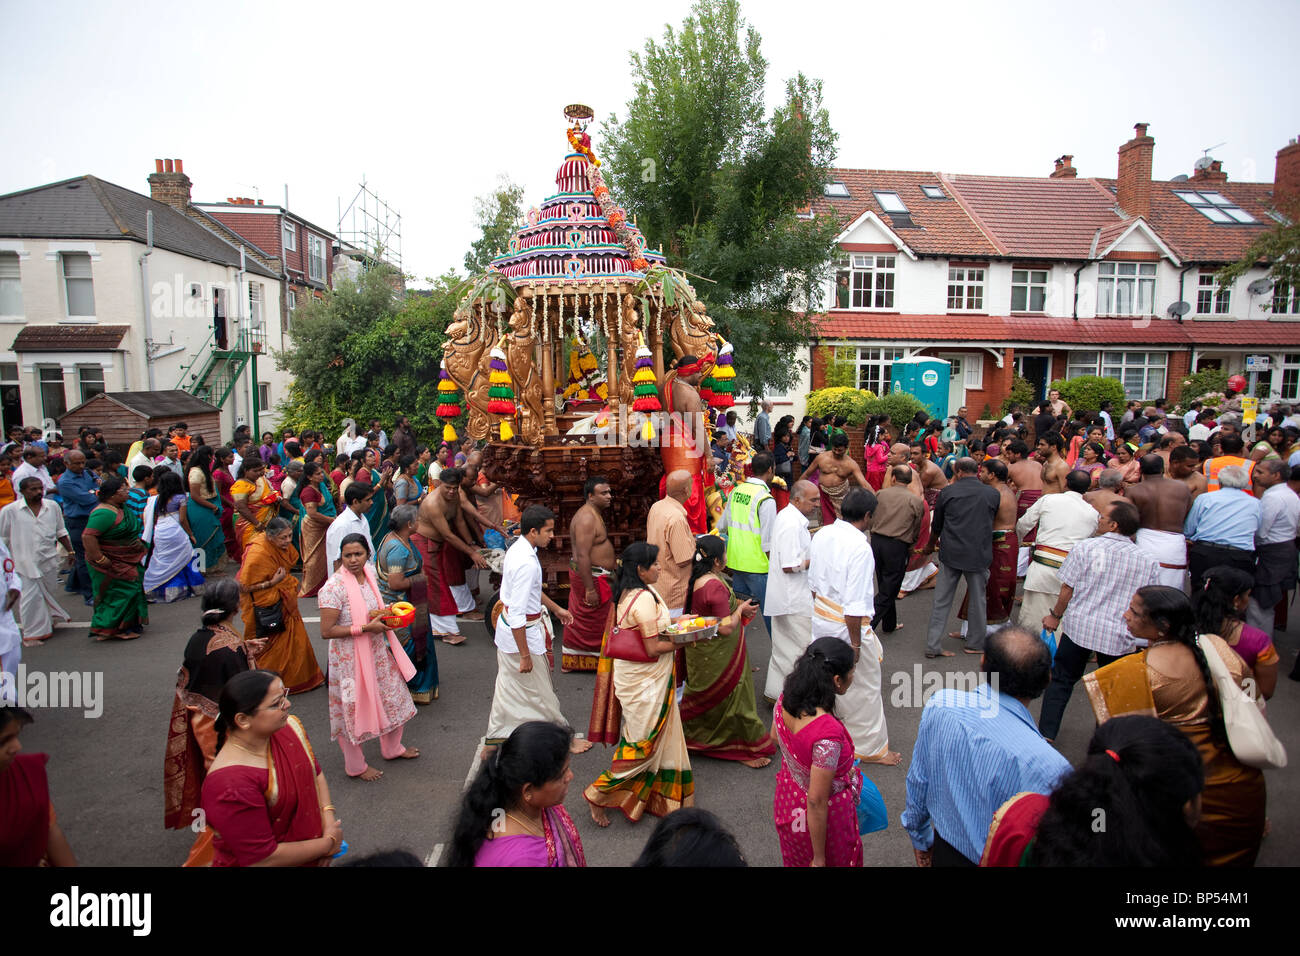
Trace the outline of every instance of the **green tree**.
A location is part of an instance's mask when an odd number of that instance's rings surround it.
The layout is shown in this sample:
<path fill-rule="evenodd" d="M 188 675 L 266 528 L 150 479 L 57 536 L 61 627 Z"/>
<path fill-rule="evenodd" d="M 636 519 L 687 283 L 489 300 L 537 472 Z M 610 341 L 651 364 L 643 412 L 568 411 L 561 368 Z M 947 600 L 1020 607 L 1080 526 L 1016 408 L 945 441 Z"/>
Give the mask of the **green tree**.
<path fill-rule="evenodd" d="M 1269 264 L 1268 276 L 1274 281 L 1276 287 L 1286 286 L 1291 291 L 1300 288 L 1300 202 L 1293 202 L 1283 210 L 1289 218 L 1258 236 L 1245 251 L 1239 260 L 1222 268 L 1215 277 L 1220 286 L 1227 287 L 1251 269 L 1262 263 Z"/>
<path fill-rule="evenodd" d="M 287 398 L 279 410 L 285 425 L 319 428 L 328 434 L 341 428 L 341 420 L 378 418 L 388 424 L 398 413 L 409 416 L 418 436 L 431 442 L 439 433 L 435 417 L 437 374 L 446 331 L 464 283 L 453 271 L 437 278 L 429 292 L 394 293 L 391 271 L 377 268 L 368 270 L 357 283 L 342 280 L 330 294 L 298 311 L 289 335 L 291 348 L 276 355 L 278 364 L 295 376 Z"/>
<path fill-rule="evenodd" d="M 507 177 L 501 176 L 495 191 L 487 196 L 477 197 L 474 206 L 476 224 L 481 231 L 480 237 L 472 243 L 464 259 L 465 268 L 470 276 L 476 276 L 487 271 L 492 259 L 506 248 L 508 241 L 517 229 L 522 216 L 523 187 L 512 183 Z"/>
<path fill-rule="evenodd" d="M 738 394 L 759 395 L 791 388 L 805 369 L 789 357 L 811 338 L 807 310 L 817 308 L 841 224 L 834 217 L 800 218 L 826 183 L 836 137 L 822 103 L 821 83 L 800 73 L 786 83 L 784 103 L 767 116 L 763 107 L 767 64 L 760 51 L 760 36 L 741 18 L 738 0 L 698 0 L 678 31 L 666 26 L 662 42 L 647 41 L 643 52 L 630 55 L 636 90 L 624 121 L 609 117 L 604 147 L 613 194 L 637 217 L 651 247 L 666 248 L 670 265 L 707 279 L 694 284 L 720 331 L 735 347 Z"/>

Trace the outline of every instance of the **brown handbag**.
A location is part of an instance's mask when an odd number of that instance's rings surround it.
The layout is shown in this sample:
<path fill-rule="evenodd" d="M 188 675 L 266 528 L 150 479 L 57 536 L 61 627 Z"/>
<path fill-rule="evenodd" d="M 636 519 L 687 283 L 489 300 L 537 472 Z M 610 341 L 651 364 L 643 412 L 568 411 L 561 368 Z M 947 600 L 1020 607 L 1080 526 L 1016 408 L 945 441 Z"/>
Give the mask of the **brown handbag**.
<path fill-rule="evenodd" d="M 621 620 L 613 625 L 603 654 L 611 659 L 642 663 L 648 663 L 656 661 L 658 657 L 650 655 L 646 652 L 639 627 L 633 628 L 621 627 Z M 632 600 L 624 611 L 624 619 L 636 600 Z"/>

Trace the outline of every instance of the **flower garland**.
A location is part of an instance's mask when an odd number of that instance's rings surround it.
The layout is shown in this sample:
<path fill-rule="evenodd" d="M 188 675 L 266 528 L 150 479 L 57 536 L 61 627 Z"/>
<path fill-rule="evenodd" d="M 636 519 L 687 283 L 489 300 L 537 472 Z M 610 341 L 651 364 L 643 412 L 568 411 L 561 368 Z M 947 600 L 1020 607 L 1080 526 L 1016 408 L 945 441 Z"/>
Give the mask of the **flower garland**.
<path fill-rule="evenodd" d="M 634 401 L 632 407 L 635 412 L 652 413 L 662 410 L 653 365 L 653 355 L 645 344 L 644 337 L 638 333 L 638 345 L 635 355 L 633 382 Z M 641 432 L 647 441 L 654 439 L 654 428 L 648 416 Z"/>
<path fill-rule="evenodd" d="M 633 269 L 643 272 L 649 268 L 649 264 L 642 254 L 642 245 L 638 244 L 636 236 L 628 225 L 626 212 L 614 203 L 599 168 L 596 164 L 590 171 L 590 178 L 593 185 L 592 192 L 600 206 L 602 214 L 629 255 Z"/>
<path fill-rule="evenodd" d="M 438 404 L 435 415 L 444 422 L 443 433 L 444 442 L 454 442 L 459 438 L 451 421 L 464 413 L 463 398 L 456 383 L 450 378 L 444 359 L 440 367 L 438 387 Z"/>
<path fill-rule="evenodd" d="M 490 413 L 503 416 L 499 430 L 501 442 L 509 442 L 514 436 L 509 419 L 516 414 L 515 395 L 508 370 L 505 353 L 502 347 L 504 343 L 504 338 L 490 352 L 489 400 L 487 408 Z"/>
<path fill-rule="evenodd" d="M 733 346 L 729 343 L 724 343 L 719 352 L 711 378 L 712 382 L 709 400 L 710 407 L 717 409 L 725 409 L 734 406 L 733 396 L 735 373 L 733 366 Z"/>

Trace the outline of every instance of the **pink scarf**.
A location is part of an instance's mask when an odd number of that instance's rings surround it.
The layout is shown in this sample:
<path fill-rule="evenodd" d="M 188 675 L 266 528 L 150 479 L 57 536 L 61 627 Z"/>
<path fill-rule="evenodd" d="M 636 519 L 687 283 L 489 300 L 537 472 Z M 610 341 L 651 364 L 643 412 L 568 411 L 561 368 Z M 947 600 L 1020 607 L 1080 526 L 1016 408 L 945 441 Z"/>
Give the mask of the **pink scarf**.
<path fill-rule="evenodd" d="M 384 714 L 378 691 L 374 657 L 359 647 L 355 657 L 357 671 L 354 728 L 358 737 L 365 735 L 379 735 Z M 354 636 L 370 636 L 358 629 L 369 621 L 369 609 L 355 575 L 341 568 L 340 573 L 346 587 Z M 402 678 L 407 681 L 414 677 L 416 670 L 392 630 L 386 630 L 388 644 Z M 380 608 L 384 606 L 373 567 L 368 563 L 364 566 L 367 582 Z"/>

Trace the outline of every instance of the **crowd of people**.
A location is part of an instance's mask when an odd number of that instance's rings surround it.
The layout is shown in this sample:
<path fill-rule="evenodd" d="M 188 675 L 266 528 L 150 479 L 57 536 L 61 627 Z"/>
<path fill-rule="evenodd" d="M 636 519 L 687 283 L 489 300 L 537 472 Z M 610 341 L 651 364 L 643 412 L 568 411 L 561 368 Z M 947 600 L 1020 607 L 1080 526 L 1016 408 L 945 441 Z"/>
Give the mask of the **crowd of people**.
<path fill-rule="evenodd" d="M 900 630 L 897 601 L 922 588 L 934 588 L 925 657 L 976 656 L 983 681 L 975 691 L 941 690 L 926 702 L 906 770 L 906 807 L 894 810 L 922 865 L 1252 865 L 1266 830 L 1264 769 L 1278 764 L 1276 741 L 1255 702 L 1275 693 L 1281 661 L 1271 640 L 1296 581 L 1300 514 L 1300 417 L 1275 406 L 1248 450 L 1235 411 L 1193 407 L 1184 419 L 1156 405 L 1076 412 L 1054 392 L 1028 415 L 1013 405 L 1001 422 L 976 428 L 962 409 L 950 421 L 870 419 L 859 460 L 842 419 L 771 422 L 766 402 L 746 443 L 751 450 L 708 534 L 697 531 L 698 475 L 670 469 L 638 539 L 617 555 L 606 526 L 611 482 L 593 474 L 568 529 L 572 548 L 567 607 L 546 595 L 539 556 L 557 533 L 555 513 L 537 504 L 517 511 L 513 495 L 485 478 L 473 440 L 432 450 L 416 443 L 407 420 L 327 443 L 319 432 L 247 435 L 214 449 L 179 423 L 116 458 L 91 428 L 60 453 L 62 473 L 50 476 L 44 443 L 22 434 L 0 453 L 24 459 L 11 479 L 20 499 L 0 510 L 0 541 L 13 554 L 5 615 L 16 610 L 23 644 L 47 640 L 65 613 L 48 587 L 62 548 L 70 568 L 65 586 L 93 603 L 96 639 L 140 637 L 152 602 L 199 595 L 203 626 L 188 643 L 178 678 L 164 770 L 167 826 L 186 827 L 198 807 L 211 823 L 190 851 L 193 865 L 325 865 L 341 851 L 342 831 L 304 727 L 288 714 L 290 697 L 328 684 L 330 727 L 350 778 L 379 781 L 362 748 L 374 737 L 385 760 L 418 758 L 402 730 L 438 693 L 437 644 L 462 644 L 461 621 L 479 620 L 478 571 L 500 573 L 496 684 L 486 724 L 484 761 L 464 797 L 444 864 L 585 866 L 582 840 L 563 806 L 575 755 L 599 743 L 613 748 L 611 765 L 582 791 L 596 826 L 609 826 L 608 810 L 664 818 L 638 866 L 690 858 L 743 866 L 735 841 L 715 818 L 694 811 L 693 756 L 733 761 L 760 772 L 778 758 L 773 825 L 786 866 L 861 866 L 864 837 L 892 820 L 872 777 L 905 760 L 887 725 L 882 669 L 885 643 Z M 574 735 L 553 687 L 555 623 L 562 625 L 562 669 L 595 672 L 586 736 Z M 1053 745 L 1073 689 L 1082 679 L 1098 725 L 1084 762 L 1073 769 Z M 762 720 L 748 647 L 761 617 L 772 646 L 762 690 L 773 719 Z M 317 596 L 328 673 L 318 667 L 297 601 Z M 30 761 L 0 763 L 0 793 L 23 771 L 26 791 L 40 794 L 44 770 Z M 713 450 L 719 460 L 741 438 L 732 417 L 719 423 Z M 27 716 L 10 707 L 0 713 L 0 744 L 16 737 Z M 51 861 L 71 854 L 53 822 L 40 845 Z M 1090 825 L 1097 806 L 1124 820 L 1099 837 Z M 961 630 L 946 631 L 962 580 Z M 680 640 L 682 626 L 709 629 L 709 640 Z"/>

